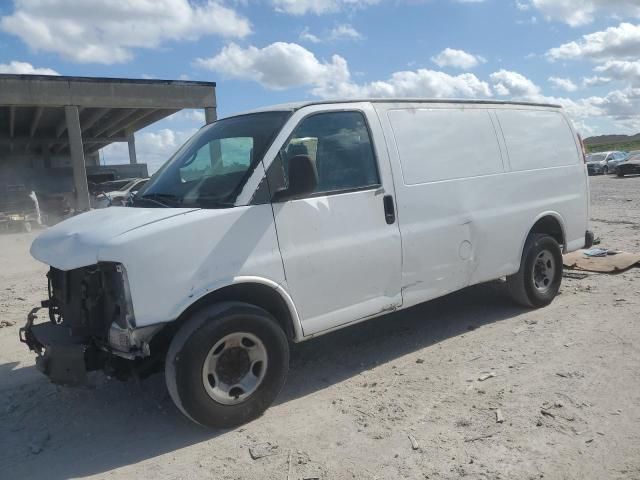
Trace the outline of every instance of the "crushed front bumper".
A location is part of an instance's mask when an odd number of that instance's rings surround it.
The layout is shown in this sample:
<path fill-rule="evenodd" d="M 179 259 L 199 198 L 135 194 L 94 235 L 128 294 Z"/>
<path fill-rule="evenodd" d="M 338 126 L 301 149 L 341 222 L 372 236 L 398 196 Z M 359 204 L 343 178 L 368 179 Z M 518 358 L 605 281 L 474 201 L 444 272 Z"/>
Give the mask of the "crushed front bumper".
<path fill-rule="evenodd" d="M 59 325 L 49 321 L 37 324 L 34 323 L 37 318 L 37 312 L 42 308 L 48 308 L 46 300 L 41 307 L 32 309 L 28 316 L 26 325 L 19 330 L 20 341 L 24 343 L 37 354 L 36 367 L 50 379 L 52 383 L 69 386 L 78 386 L 87 383 L 87 372 L 103 368 L 106 361 L 106 353 L 97 348 L 88 338 L 75 335 L 70 328 L 63 325 Z"/>

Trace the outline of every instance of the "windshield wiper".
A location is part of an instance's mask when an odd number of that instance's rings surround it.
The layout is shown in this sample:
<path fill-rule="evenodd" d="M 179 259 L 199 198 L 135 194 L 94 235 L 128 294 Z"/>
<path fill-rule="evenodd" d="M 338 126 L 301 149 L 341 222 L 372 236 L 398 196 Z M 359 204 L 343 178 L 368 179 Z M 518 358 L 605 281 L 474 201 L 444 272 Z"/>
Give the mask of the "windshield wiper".
<path fill-rule="evenodd" d="M 136 199 L 145 200 L 149 201 L 166 208 L 173 208 L 173 206 L 166 202 L 167 198 L 170 201 L 175 201 L 176 204 L 180 204 L 179 199 L 176 195 L 161 193 L 150 193 L 141 196 L 137 196 Z"/>

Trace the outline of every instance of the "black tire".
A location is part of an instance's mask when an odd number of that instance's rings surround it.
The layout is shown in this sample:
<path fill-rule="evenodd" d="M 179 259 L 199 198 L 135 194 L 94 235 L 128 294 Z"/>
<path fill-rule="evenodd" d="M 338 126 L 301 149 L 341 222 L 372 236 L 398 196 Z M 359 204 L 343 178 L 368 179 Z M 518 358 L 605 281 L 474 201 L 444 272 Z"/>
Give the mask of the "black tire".
<path fill-rule="evenodd" d="M 608 166 L 605 166 L 603 169 L 602 174 L 604 175 L 608 175 L 609 171 Z"/>
<path fill-rule="evenodd" d="M 289 347 L 286 335 L 275 319 L 265 310 L 249 304 L 238 302 L 226 302 L 202 308 L 193 314 L 175 335 L 167 352 L 165 367 L 165 377 L 168 390 L 174 402 L 183 414 L 195 422 L 211 428 L 230 428 L 250 421 L 260 416 L 274 401 L 285 382 L 289 366 Z M 229 335 L 238 332 L 250 333 L 259 339 L 266 350 L 267 366 L 262 378 L 255 391 L 239 403 L 231 405 L 219 403 L 206 391 L 203 376 L 204 363 L 217 342 Z"/>
<path fill-rule="evenodd" d="M 544 234 L 531 234 L 525 244 L 521 262 L 520 270 L 514 275 L 507 277 L 507 286 L 510 294 L 514 301 L 520 305 L 529 308 L 539 308 L 549 305 L 557 294 L 561 286 L 563 266 L 561 248 L 557 241 L 551 236 Z M 549 274 L 548 283 L 539 282 L 537 288 L 534 273 L 543 251 L 550 255 L 543 255 L 545 261 L 549 261 L 553 267 L 553 273 Z"/>
<path fill-rule="evenodd" d="M 619 171 L 617 173 L 617 177 L 622 178 L 624 177 L 624 173 L 623 173 Z"/>

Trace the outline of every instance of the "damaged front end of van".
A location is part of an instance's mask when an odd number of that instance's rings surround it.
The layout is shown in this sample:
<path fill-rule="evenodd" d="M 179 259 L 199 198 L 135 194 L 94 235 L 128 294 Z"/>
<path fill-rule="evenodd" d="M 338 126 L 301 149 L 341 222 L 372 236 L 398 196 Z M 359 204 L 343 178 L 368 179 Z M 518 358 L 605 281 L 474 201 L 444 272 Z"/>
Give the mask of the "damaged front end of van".
<path fill-rule="evenodd" d="M 48 298 L 30 312 L 25 326 L 20 329 L 20 340 L 37 354 L 36 367 L 54 383 L 65 385 L 81 385 L 87 382 L 87 371 L 103 370 L 109 375 L 123 379 L 135 372 L 133 367 L 141 367 L 146 364 L 144 360 L 150 356 L 149 341 L 159 326 L 137 329 L 131 299 L 126 271 L 122 264 L 103 262 L 97 264 L 65 271 L 52 267 L 47 274 L 48 288 Z M 45 316 L 46 322 L 36 322 Z"/>
<path fill-rule="evenodd" d="M 134 374 L 143 377 L 155 370 L 158 359 L 151 356 L 149 343 L 156 333 L 162 330 L 163 324 L 157 322 L 153 325 L 141 323 L 136 317 L 130 284 L 130 273 L 127 269 L 135 267 L 135 263 L 125 254 L 133 249 L 131 242 L 122 238 L 174 216 L 178 212 L 167 209 L 129 209 L 115 208 L 96 210 L 68 220 L 48 229 L 35 239 L 31 247 L 31 254 L 50 268 L 43 280 L 47 293 L 40 306 L 32 309 L 28 315 L 26 324 L 19 332 L 20 338 L 37 356 L 36 365 L 53 383 L 72 386 L 85 384 L 89 371 L 102 370 L 109 376 L 124 379 Z"/>

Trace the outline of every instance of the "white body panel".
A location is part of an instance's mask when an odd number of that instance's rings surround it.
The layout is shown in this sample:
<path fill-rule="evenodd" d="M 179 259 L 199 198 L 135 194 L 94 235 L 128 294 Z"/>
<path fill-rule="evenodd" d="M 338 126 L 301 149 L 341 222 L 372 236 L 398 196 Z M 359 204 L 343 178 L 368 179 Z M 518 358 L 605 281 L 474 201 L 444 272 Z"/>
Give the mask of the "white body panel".
<path fill-rule="evenodd" d="M 274 205 L 275 217 L 289 292 L 298 309 L 304 333 L 309 335 L 385 311 L 395 310 L 401 303 L 401 268 L 399 232 L 396 225 L 387 225 L 384 218 L 382 204 L 382 194 L 373 190 L 297 200 Z"/>
<path fill-rule="evenodd" d="M 370 104 L 351 103 L 308 107 L 296 112 L 283 133 L 282 142 L 273 144 L 280 147 L 296 125 L 306 117 L 315 113 L 348 110 L 357 110 L 366 117 L 372 136 L 382 188 L 319 196 L 273 204 L 276 226 L 289 292 L 297 308 L 305 335 L 310 335 L 397 308 L 401 305 L 401 259 L 400 236 L 397 222 L 389 226 L 385 221 L 382 196 L 393 193 L 393 185 L 387 150 L 375 111 Z"/>
<path fill-rule="evenodd" d="M 258 205 L 218 210 L 146 209 L 115 207 L 89 212 L 52 227 L 35 240 L 31 250 L 34 257 L 54 267 L 66 270 L 88 265 L 101 261 L 122 263 L 127 270 L 137 327 L 174 320 L 190 305 L 204 295 L 219 288 L 253 278 L 253 280 L 276 288 L 284 283 L 284 275 L 270 205 Z M 142 223 L 150 218 L 162 214 L 166 217 L 162 222 Z M 141 221 L 136 229 L 132 224 L 138 216 Z"/>
<path fill-rule="evenodd" d="M 583 247 L 587 221 L 587 177 L 573 132 L 559 110 L 474 105 L 376 104 L 387 137 L 394 140 L 391 150 L 392 168 L 402 174 L 394 176 L 403 251 L 403 306 L 407 307 L 461 288 L 517 272 L 527 234 L 538 219 L 549 214 L 559 220 L 567 240 L 566 251 Z"/>
<path fill-rule="evenodd" d="M 549 215 L 558 220 L 564 232 L 566 252 L 583 247 L 588 220 L 588 182 L 576 135 L 559 108 L 474 103 L 378 102 L 299 105 L 244 186 L 234 208 L 205 210 L 166 208 L 114 208 L 93 211 L 70 219 L 44 232 L 32 245 L 32 256 L 59 269 L 68 270 L 105 261 L 122 263 L 127 270 L 136 322 L 139 327 L 174 320 L 198 299 L 220 288 L 242 281 L 269 285 L 285 300 L 294 322 L 295 340 L 300 340 L 395 309 L 404 308 L 470 285 L 517 272 L 525 240 L 536 220 Z M 269 166 L 300 121 L 311 113 L 356 109 L 366 115 L 380 175 L 381 187 L 262 205 L 249 205 Z M 390 226 L 385 221 L 382 197 L 390 194 L 395 202 L 396 220 Z"/>

